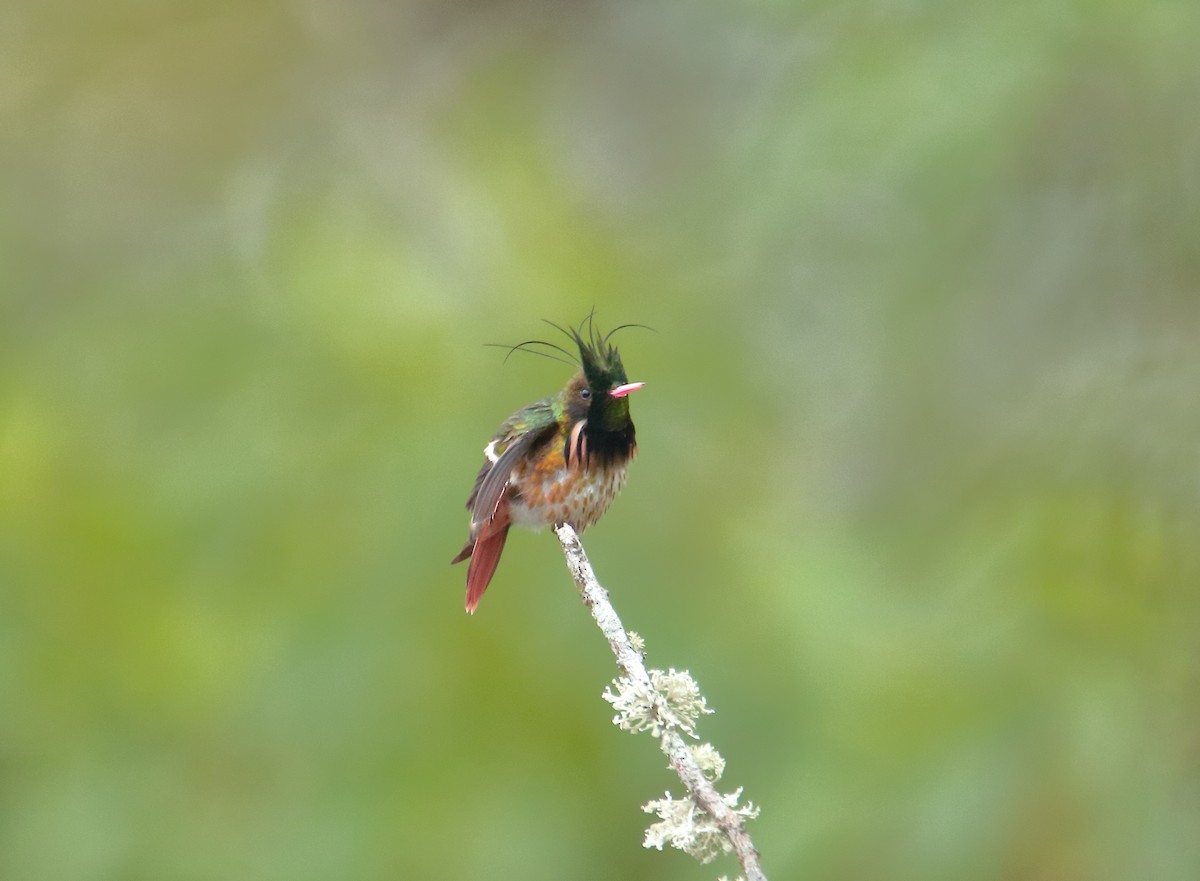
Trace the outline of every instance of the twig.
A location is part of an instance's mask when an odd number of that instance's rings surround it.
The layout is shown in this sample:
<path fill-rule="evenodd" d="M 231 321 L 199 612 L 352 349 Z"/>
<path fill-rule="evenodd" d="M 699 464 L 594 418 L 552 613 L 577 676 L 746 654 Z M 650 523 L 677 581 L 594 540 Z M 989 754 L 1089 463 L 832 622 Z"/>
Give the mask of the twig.
<path fill-rule="evenodd" d="M 759 855 L 738 813 L 731 809 L 702 771 L 688 746 L 680 735 L 669 726 L 662 731 L 662 748 L 693 802 L 710 816 L 728 839 L 745 875 L 746 881 L 767 881 L 760 865 Z M 582 594 L 582 598 L 611 647 L 621 673 L 650 692 L 653 687 L 640 653 L 632 643 L 608 597 L 608 593 L 598 582 L 577 533 L 569 524 L 555 526 L 570 571 Z"/>

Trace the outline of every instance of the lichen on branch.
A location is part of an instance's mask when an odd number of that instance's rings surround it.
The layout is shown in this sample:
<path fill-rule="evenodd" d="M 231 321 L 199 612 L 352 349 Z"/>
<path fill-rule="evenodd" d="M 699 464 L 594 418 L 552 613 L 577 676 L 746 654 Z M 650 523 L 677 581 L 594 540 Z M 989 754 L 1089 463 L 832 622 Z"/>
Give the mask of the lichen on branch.
<path fill-rule="evenodd" d="M 712 712 L 693 677 L 687 671 L 647 669 L 644 663 L 644 642 L 636 633 L 626 632 L 606 592 L 598 582 L 575 530 L 567 524 L 554 527 L 570 570 L 593 617 L 611 646 L 621 674 L 602 695 L 615 709 L 614 724 L 632 733 L 647 732 L 656 738 L 670 765 L 685 786 L 685 798 L 673 798 L 668 790 L 664 798 L 651 800 L 642 809 L 659 817 L 647 830 L 643 846 L 661 849 L 666 845 L 676 847 L 706 864 L 723 853 L 735 853 L 747 881 L 766 881 L 754 843 L 745 829 L 744 821 L 758 816 L 759 808 L 749 802 L 740 805 L 742 788 L 722 795 L 714 785 L 724 773 L 725 761 L 710 743 L 689 745 L 683 737 L 697 739 L 696 724 L 700 716 Z"/>

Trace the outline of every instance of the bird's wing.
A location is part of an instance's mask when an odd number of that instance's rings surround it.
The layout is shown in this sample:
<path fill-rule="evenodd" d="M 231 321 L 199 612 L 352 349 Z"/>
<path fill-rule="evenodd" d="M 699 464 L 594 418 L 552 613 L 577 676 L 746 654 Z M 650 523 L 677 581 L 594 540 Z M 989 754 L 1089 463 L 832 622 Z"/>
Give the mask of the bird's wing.
<path fill-rule="evenodd" d="M 471 511 L 471 532 L 473 537 L 494 514 L 509 480 L 513 468 L 522 456 L 557 428 L 557 424 L 552 405 L 553 399 L 549 398 L 521 410 L 504 423 L 487 449 L 487 454 L 466 507 Z"/>

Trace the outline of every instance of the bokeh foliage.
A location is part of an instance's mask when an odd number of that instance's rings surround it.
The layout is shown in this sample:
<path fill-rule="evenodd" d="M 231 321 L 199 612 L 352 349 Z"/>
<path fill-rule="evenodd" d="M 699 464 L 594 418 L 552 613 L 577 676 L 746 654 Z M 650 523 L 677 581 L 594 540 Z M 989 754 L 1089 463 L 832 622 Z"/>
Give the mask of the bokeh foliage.
<path fill-rule="evenodd" d="M 641 851 L 639 805 L 672 784 L 652 748 L 611 728 L 600 693 L 614 668 L 579 604 L 551 536 L 516 535 L 477 617 L 461 613 L 463 570 L 446 566 L 466 532 L 463 503 L 489 431 L 514 409 L 564 382 L 561 366 L 482 347 L 547 332 L 538 320 L 648 323 L 619 337 L 631 377 L 649 382 L 633 403 L 642 450 L 624 495 L 586 544 L 627 623 L 646 635 L 654 665 L 690 667 L 718 713 L 701 724 L 764 813 L 753 828 L 771 878 L 1193 880 L 1200 871 L 1200 470 L 1200 302 L 1200 6 L 1185 2 L 545 3 L 15 1 L 0 12 L 0 454 L 0 878 L 47 879 L 703 878 L 716 876 L 682 857 Z"/>

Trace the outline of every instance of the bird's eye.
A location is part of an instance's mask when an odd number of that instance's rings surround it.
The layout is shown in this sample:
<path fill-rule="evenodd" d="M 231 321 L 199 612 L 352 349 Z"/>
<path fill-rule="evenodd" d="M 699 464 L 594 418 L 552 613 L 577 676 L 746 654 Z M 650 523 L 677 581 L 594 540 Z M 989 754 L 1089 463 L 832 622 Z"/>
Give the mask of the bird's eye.
<path fill-rule="evenodd" d="M 581 398 L 585 399 L 589 399 L 591 396 L 591 392 L 590 388 L 585 387 L 581 389 L 580 394 Z"/>

